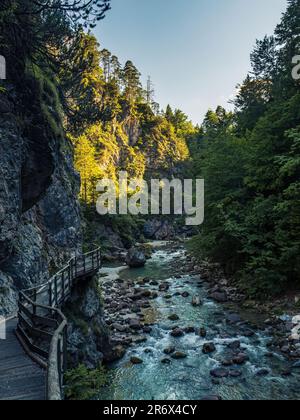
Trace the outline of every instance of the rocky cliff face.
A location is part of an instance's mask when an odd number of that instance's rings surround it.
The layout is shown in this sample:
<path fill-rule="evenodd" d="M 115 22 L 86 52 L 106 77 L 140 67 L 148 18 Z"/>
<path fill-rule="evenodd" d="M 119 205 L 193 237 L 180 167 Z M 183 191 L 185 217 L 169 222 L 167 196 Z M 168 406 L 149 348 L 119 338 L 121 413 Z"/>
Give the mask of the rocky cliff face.
<path fill-rule="evenodd" d="M 110 341 L 109 330 L 104 321 L 102 297 L 97 278 L 92 278 L 84 282 L 80 282 L 74 287 L 71 299 L 63 310 L 68 319 L 68 351 L 69 357 L 68 366 L 75 367 L 82 363 L 86 366 L 91 369 L 97 368 L 102 361 L 111 361 L 115 356 Z"/>
<path fill-rule="evenodd" d="M 73 168 L 72 150 L 66 138 L 55 131 L 45 119 L 45 115 L 38 108 L 38 94 L 33 97 L 31 110 L 25 110 L 14 101 L 14 93 L 12 89 L 9 95 L 0 95 L 0 315 L 7 315 L 16 312 L 17 291 L 44 282 L 63 261 L 81 249 L 81 227 L 79 205 L 77 201 L 79 178 Z M 50 103 L 45 105 L 47 110 L 51 109 Z"/>

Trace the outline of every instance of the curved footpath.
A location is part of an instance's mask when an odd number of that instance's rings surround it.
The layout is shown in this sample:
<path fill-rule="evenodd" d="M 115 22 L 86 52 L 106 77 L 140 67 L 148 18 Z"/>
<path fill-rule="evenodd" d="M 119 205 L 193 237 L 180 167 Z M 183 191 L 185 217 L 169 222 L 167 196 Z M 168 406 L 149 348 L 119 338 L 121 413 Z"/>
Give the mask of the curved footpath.
<path fill-rule="evenodd" d="M 65 267 L 56 274 L 46 283 L 31 289 L 20 292 L 18 317 L 9 319 L 6 324 L 6 339 L 2 341 L 0 335 L 0 400 L 58 400 L 63 399 L 63 383 L 65 370 L 67 366 L 67 320 L 59 309 L 69 300 L 75 282 L 84 280 L 96 274 L 101 267 L 101 250 L 99 248 L 93 251 L 71 259 Z M 45 369 L 43 370 L 32 360 L 36 360 Z M 38 340 L 44 343 L 48 348 L 43 347 Z M 31 355 L 32 359 L 26 355 Z"/>
<path fill-rule="evenodd" d="M 17 325 L 17 317 L 15 319 L 8 321 L 6 330 L 7 334 L 6 340 L 0 340 L 0 400 L 45 400 L 46 378 L 46 372 L 43 370 L 28 357 L 17 339 L 15 333 Z"/>

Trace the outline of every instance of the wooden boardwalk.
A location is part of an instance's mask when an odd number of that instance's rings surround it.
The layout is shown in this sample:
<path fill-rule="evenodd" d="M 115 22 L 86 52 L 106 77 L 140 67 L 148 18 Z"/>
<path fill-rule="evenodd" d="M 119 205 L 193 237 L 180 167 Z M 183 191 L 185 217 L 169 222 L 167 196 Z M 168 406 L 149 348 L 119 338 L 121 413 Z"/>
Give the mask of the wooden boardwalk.
<path fill-rule="evenodd" d="M 18 317 L 7 322 L 6 329 L 7 336 L 5 340 L 0 340 L 0 400 L 63 400 L 63 390 L 64 374 L 67 367 L 67 320 L 60 309 L 69 299 L 75 282 L 94 276 L 101 267 L 101 249 L 96 250 L 71 259 L 68 264 L 46 283 L 31 289 L 20 292 Z M 20 342 L 22 343 L 29 354 L 38 360 L 45 370 L 41 369 L 25 352 Z M 18 339 L 14 332 L 18 331 Z"/>
<path fill-rule="evenodd" d="M 0 400 L 45 400 L 46 372 L 44 371 L 27 356 L 16 337 L 14 332 L 17 326 L 17 318 L 7 323 L 7 340 L 0 340 Z"/>

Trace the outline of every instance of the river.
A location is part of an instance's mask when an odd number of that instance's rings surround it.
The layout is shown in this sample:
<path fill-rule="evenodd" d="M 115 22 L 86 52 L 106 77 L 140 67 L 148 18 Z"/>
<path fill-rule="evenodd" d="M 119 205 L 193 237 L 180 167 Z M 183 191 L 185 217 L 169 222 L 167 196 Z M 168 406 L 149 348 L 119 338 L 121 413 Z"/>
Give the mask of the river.
<path fill-rule="evenodd" d="M 136 279 L 142 276 L 161 281 L 168 280 L 172 286 L 168 292 L 173 298 L 161 296 L 152 301 L 152 308 L 148 315 L 154 323 L 152 331 L 146 342 L 130 347 L 125 357 L 120 361 L 112 365 L 109 370 L 109 385 L 99 391 L 99 400 L 197 400 L 211 396 L 218 396 L 225 400 L 283 400 L 300 399 L 300 370 L 294 370 L 290 376 L 286 377 L 282 374 L 291 366 L 282 355 L 270 352 L 268 345 L 270 338 L 265 330 L 253 329 L 254 335 L 249 337 L 249 329 L 243 322 L 230 325 L 226 321 L 230 313 L 223 306 L 208 299 L 206 287 L 199 288 L 199 277 L 188 275 L 175 279 L 172 263 L 183 258 L 184 249 L 170 252 L 166 249 L 156 251 L 144 269 L 130 269 L 122 271 L 120 275 L 123 279 Z M 232 351 L 227 345 L 238 340 L 241 344 L 240 352 L 246 353 L 250 360 L 241 366 L 235 365 L 223 368 L 230 372 L 230 376 L 220 379 L 213 378 L 210 373 L 213 369 L 221 367 L 224 361 L 232 358 Z M 207 329 L 207 336 L 203 339 L 199 334 L 191 333 L 179 338 L 172 337 L 169 332 L 176 325 L 182 328 L 193 326 Z M 187 355 L 185 359 L 176 360 L 165 354 L 164 350 L 171 346 Z M 202 350 L 204 343 L 214 342 L 217 351 L 210 354 L 203 354 Z M 200 295 L 202 305 L 198 307 L 191 306 L 191 297 L 195 295 Z M 143 360 L 142 364 L 134 365 L 129 361 L 133 355 Z M 179 320 L 175 322 L 168 319 L 171 314 L 178 314 Z M 186 298 L 181 297 L 182 292 L 188 292 L 190 296 Z M 169 358 L 169 363 L 163 364 L 161 360 Z M 147 286 L 156 290 L 155 286 Z"/>

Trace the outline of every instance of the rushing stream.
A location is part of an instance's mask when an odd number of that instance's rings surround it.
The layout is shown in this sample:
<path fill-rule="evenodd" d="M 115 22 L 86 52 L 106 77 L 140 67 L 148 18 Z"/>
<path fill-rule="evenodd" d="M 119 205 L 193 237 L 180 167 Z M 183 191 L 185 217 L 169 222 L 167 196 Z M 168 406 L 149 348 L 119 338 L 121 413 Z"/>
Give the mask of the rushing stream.
<path fill-rule="evenodd" d="M 182 256 L 183 251 L 173 252 L 166 250 L 158 250 L 143 269 L 122 271 L 121 277 L 125 279 L 135 279 L 142 276 L 161 281 L 168 280 L 172 284 L 169 292 L 173 299 L 166 299 L 162 296 L 152 302 L 153 307 L 151 314 L 155 321 L 152 332 L 145 343 L 130 348 L 124 359 L 113 365 L 110 371 L 110 385 L 101 390 L 99 400 L 198 400 L 210 395 L 217 395 L 226 400 L 267 400 L 300 399 L 300 372 L 296 369 L 289 378 L 282 375 L 289 368 L 289 364 L 281 355 L 270 354 L 267 345 L 270 339 L 264 332 L 256 330 L 252 337 L 245 336 L 245 326 L 238 324 L 230 325 L 225 321 L 229 314 L 223 306 L 215 303 L 207 298 L 207 290 L 198 286 L 199 278 L 187 275 L 179 279 L 173 277 L 172 260 L 178 261 Z M 229 343 L 240 340 L 242 349 L 250 358 L 246 365 L 229 367 L 232 376 L 214 381 L 209 371 L 220 366 L 222 362 L 230 357 Z M 170 337 L 170 330 L 175 324 L 182 328 L 193 326 L 198 328 L 205 327 L 208 337 L 202 338 L 197 334 L 186 334 L 180 338 Z M 173 345 L 179 351 L 186 353 L 187 357 L 181 360 L 171 360 L 171 364 L 164 364 L 160 361 L 167 357 L 163 350 Z M 202 352 L 203 343 L 214 342 L 216 351 L 208 355 Z M 191 306 L 191 297 L 195 295 L 200 295 L 203 305 L 196 307 Z M 136 356 L 144 361 L 141 365 L 134 365 L 130 363 L 131 356 Z M 167 319 L 171 314 L 177 314 L 180 320 L 175 323 Z M 184 299 L 178 292 L 189 292 L 190 297 Z M 234 378 L 234 371 L 240 376 Z"/>

